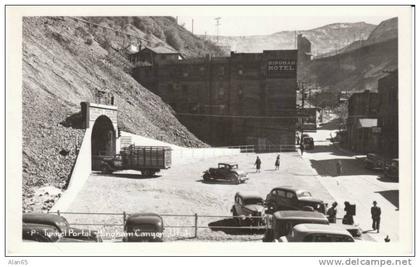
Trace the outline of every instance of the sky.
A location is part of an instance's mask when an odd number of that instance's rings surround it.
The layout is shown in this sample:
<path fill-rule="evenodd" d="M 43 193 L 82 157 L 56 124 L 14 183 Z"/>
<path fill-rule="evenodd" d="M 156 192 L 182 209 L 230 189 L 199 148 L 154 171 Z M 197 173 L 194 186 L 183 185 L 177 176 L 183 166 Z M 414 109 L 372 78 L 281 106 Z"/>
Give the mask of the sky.
<path fill-rule="evenodd" d="M 350 17 L 338 16 L 334 17 L 328 16 L 306 17 L 292 16 L 287 17 L 277 16 L 245 16 L 221 16 L 219 30 L 219 35 L 234 36 L 261 35 L 270 34 L 281 31 L 292 31 L 307 30 L 333 23 L 356 22 L 364 22 L 377 25 L 382 21 L 392 17 L 379 17 L 374 16 L 364 17 L 348 16 Z M 217 31 L 215 16 L 178 16 L 178 22 L 181 26 L 185 22 L 185 28 L 191 31 L 192 29 L 192 18 L 194 21 L 194 34 L 201 34 L 216 35 Z"/>

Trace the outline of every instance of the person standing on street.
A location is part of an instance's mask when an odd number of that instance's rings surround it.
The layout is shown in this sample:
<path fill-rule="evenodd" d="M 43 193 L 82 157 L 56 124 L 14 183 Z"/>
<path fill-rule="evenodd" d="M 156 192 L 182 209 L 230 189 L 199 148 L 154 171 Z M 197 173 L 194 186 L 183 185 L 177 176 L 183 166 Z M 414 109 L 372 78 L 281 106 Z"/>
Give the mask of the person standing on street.
<path fill-rule="evenodd" d="M 331 207 L 328 209 L 327 213 L 328 217 L 328 221 L 331 223 L 336 223 L 337 207 L 337 202 L 333 202 Z"/>
<path fill-rule="evenodd" d="M 379 233 L 380 224 L 381 208 L 378 206 L 376 201 L 373 201 L 373 207 L 371 207 L 372 224 L 372 228 L 373 230 L 377 230 L 377 233 Z"/>
<path fill-rule="evenodd" d="M 349 202 L 347 201 L 345 201 L 344 204 L 344 210 L 346 213 L 343 218 L 342 223 L 343 224 L 349 225 L 353 225 L 354 223 L 353 214 L 351 206 Z"/>
<path fill-rule="evenodd" d="M 256 166 L 256 172 L 258 172 L 259 174 L 261 166 L 261 161 L 258 155 L 256 161 L 254 165 Z"/>
<path fill-rule="evenodd" d="M 339 160 L 336 162 L 336 166 L 337 176 L 338 176 L 342 175 L 343 171 L 342 164 L 341 160 Z"/>
<path fill-rule="evenodd" d="M 278 154 L 278 155 L 275 162 L 275 170 L 279 170 L 280 162 L 280 154 Z"/>

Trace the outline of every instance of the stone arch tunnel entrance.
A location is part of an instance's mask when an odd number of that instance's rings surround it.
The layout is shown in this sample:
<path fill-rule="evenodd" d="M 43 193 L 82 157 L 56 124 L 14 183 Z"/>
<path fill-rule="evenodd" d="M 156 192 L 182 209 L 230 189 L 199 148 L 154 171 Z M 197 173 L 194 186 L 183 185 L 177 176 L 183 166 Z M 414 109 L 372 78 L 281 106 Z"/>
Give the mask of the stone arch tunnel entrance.
<path fill-rule="evenodd" d="M 116 149 L 116 134 L 111 120 L 105 115 L 100 115 L 96 120 L 92 128 L 91 141 L 92 168 L 93 172 L 94 171 L 100 170 L 100 164 L 102 159 L 107 158 L 111 158 L 115 155 Z"/>

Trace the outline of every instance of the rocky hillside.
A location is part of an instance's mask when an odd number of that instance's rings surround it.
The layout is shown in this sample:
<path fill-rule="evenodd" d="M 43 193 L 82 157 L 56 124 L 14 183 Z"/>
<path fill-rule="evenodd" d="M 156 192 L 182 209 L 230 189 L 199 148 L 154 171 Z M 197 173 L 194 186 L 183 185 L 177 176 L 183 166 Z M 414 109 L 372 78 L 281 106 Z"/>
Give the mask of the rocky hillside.
<path fill-rule="evenodd" d="M 373 90 L 377 90 L 377 83 L 378 79 L 386 75 L 386 71 L 393 70 L 398 67 L 398 23 L 397 18 L 394 18 L 381 23 L 374 29 L 365 42 L 358 47 L 352 46 L 342 50 L 339 54 L 332 56 L 313 60 L 311 64 L 304 69 L 305 75 L 305 80 L 319 83 L 322 89 L 329 91 L 356 91 L 368 89 Z"/>
<path fill-rule="evenodd" d="M 80 127 L 80 101 L 93 101 L 96 89 L 113 93 L 119 110 L 118 122 L 120 127 L 127 131 L 151 137 L 159 137 L 168 142 L 186 146 L 206 146 L 180 124 L 173 114 L 173 110 L 158 97 L 136 82 L 129 74 L 131 66 L 129 62 L 120 51 L 128 43 L 124 38 L 97 27 L 90 27 L 86 24 L 67 17 L 24 17 L 23 22 L 23 59 L 23 94 L 23 206 L 24 210 L 34 210 L 41 209 L 45 203 L 38 203 L 34 190 L 42 186 L 50 185 L 60 188 L 65 187 L 80 146 L 84 132 Z"/>
<path fill-rule="evenodd" d="M 322 54 L 334 51 L 344 47 L 355 40 L 366 39 L 376 26 L 362 22 L 356 23 L 336 23 L 313 29 L 300 31 L 296 32 L 302 34 L 312 42 L 312 51 L 316 54 Z M 231 51 L 244 52 L 261 52 L 262 50 L 279 49 L 295 49 L 296 45 L 295 40 L 295 31 L 283 31 L 268 35 L 248 36 L 231 37 L 233 36 L 223 36 L 219 37 L 220 42 L 231 46 Z M 216 42 L 216 36 L 209 36 L 210 40 Z"/>
<path fill-rule="evenodd" d="M 198 37 L 187 30 L 178 24 L 175 18 L 166 16 L 152 17 L 144 17 L 85 17 L 86 20 L 116 29 L 122 29 L 128 32 L 138 35 L 146 40 L 144 45 L 153 46 L 167 46 L 177 49 L 185 58 L 198 57 L 202 57 L 207 54 L 211 54 L 215 56 L 223 56 L 223 51 L 211 42 Z"/>
<path fill-rule="evenodd" d="M 362 40 L 356 41 L 345 47 L 334 52 L 334 54 L 337 52 L 342 54 L 362 47 L 372 45 L 378 43 L 385 42 L 394 39 L 398 38 L 398 18 L 396 17 L 381 22 L 371 33 L 366 40 Z M 325 53 L 323 56 L 326 57 Z"/>

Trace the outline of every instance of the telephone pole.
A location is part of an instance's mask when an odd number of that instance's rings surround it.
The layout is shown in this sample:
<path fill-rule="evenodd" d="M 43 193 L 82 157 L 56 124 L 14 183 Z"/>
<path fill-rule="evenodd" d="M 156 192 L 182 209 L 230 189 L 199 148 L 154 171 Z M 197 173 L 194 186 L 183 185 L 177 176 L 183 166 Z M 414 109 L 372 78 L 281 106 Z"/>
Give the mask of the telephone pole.
<path fill-rule="evenodd" d="M 222 17 L 217 17 L 215 18 L 216 22 L 216 33 L 217 31 L 216 38 L 216 43 L 219 43 L 219 28 L 221 24 L 220 22 L 221 18 Z"/>
<path fill-rule="evenodd" d="M 192 19 L 192 34 L 194 34 L 194 19 Z"/>

